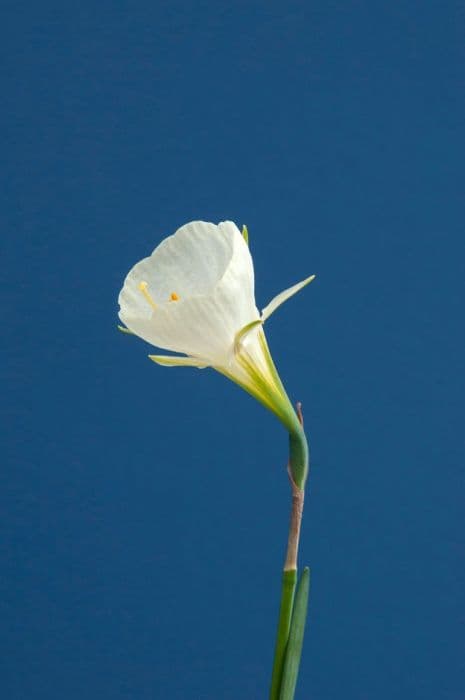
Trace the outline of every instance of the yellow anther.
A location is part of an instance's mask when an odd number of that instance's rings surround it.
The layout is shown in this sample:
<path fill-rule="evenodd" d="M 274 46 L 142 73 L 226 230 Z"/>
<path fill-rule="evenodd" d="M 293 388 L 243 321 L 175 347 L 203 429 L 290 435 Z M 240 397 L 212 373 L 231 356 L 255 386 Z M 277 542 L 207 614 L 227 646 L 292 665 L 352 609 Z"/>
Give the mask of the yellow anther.
<path fill-rule="evenodd" d="M 156 309 L 156 305 L 149 292 L 148 291 L 148 285 L 146 281 L 141 281 L 138 286 L 139 289 L 153 309 Z"/>
<path fill-rule="evenodd" d="M 179 296 L 174 292 L 172 292 L 170 296 L 170 301 L 177 301 L 179 300 Z"/>

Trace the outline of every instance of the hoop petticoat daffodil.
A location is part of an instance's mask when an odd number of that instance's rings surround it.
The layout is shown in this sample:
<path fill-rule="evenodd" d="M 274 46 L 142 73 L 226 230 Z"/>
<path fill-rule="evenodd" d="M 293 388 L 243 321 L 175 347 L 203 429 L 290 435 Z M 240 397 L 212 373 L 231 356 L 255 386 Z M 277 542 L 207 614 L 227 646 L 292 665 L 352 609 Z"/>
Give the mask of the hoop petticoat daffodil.
<path fill-rule="evenodd" d="M 233 222 L 226 221 L 218 224 L 197 221 L 186 224 L 160 243 L 150 256 L 137 263 L 127 275 L 119 297 L 120 310 L 119 317 L 129 331 L 155 346 L 184 355 L 180 356 L 148 355 L 155 363 L 168 366 L 212 367 L 238 384 L 274 413 L 286 426 L 291 436 L 291 468 L 294 481 L 301 489 L 305 481 L 307 454 L 298 454 L 307 448 L 298 418 L 281 382 L 270 354 L 262 324 L 281 304 L 313 280 L 311 276 L 277 295 L 260 313 L 255 302 L 253 264 L 247 241 L 247 229 L 241 233 Z M 292 460 L 292 442 L 295 454 Z M 298 446 L 304 440 L 305 447 Z"/>

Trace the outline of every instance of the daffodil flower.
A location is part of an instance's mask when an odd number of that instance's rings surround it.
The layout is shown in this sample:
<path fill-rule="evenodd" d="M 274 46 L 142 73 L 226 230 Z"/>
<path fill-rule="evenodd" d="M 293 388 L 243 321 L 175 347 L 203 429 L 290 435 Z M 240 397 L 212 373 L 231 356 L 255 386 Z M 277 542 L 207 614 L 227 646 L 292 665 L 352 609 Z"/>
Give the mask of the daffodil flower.
<path fill-rule="evenodd" d="M 312 275 L 274 297 L 260 314 L 255 301 L 253 262 L 248 245 L 246 229 L 241 233 L 233 222 L 228 221 L 217 224 L 195 221 L 185 225 L 160 243 L 150 256 L 137 263 L 127 275 L 119 297 L 120 310 L 119 317 L 129 331 L 153 345 L 182 355 L 148 355 L 154 362 L 166 366 L 212 367 L 238 384 L 274 413 L 286 426 L 292 435 L 299 431 L 298 418 L 281 382 L 270 354 L 262 325 L 280 305 L 314 279 Z M 303 482 L 305 475 L 296 480 Z"/>

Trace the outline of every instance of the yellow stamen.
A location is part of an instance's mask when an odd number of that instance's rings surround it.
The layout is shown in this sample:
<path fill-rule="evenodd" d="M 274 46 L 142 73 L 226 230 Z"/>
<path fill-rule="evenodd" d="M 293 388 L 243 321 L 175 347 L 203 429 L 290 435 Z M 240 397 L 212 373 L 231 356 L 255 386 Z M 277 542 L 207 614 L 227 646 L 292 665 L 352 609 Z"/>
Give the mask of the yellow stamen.
<path fill-rule="evenodd" d="M 141 281 L 138 286 L 139 289 L 153 309 L 157 308 L 155 303 L 147 289 L 148 285 L 146 281 Z"/>
<path fill-rule="evenodd" d="M 177 301 L 179 300 L 179 296 L 174 292 L 172 292 L 170 296 L 170 301 Z"/>

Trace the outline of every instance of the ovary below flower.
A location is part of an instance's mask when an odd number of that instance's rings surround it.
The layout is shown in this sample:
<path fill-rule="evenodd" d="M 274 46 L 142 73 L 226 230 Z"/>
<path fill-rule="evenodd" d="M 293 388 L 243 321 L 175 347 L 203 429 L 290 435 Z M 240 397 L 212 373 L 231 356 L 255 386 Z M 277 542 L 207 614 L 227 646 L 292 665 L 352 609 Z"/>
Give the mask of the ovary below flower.
<path fill-rule="evenodd" d="M 282 303 L 315 278 L 311 276 L 278 295 L 259 313 L 255 302 L 253 262 L 245 239 L 234 223 L 228 221 L 217 224 L 196 221 L 184 225 L 173 235 L 165 239 L 152 254 L 135 265 L 127 276 L 119 296 L 120 318 L 130 331 L 155 346 L 179 353 L 184 356 L 149 355 L 151 359 L 161 365 L 178 366 L 212 367 L 236 382 L 277 415 L 290 430 L 296 429 L 296 415 L 277 373 L 268 348 L 262 324 Z"/>

